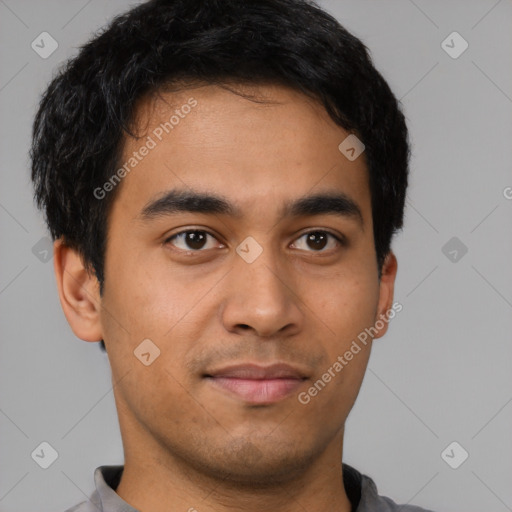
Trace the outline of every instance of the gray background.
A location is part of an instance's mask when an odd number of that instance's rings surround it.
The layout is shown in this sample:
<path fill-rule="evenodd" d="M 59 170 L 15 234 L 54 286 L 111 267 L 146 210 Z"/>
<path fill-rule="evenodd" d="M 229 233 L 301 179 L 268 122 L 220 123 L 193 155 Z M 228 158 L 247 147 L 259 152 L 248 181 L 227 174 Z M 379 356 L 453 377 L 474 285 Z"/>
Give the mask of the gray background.
<path fill-rule="evenodd" d="M 512 511 L 512 346 L 511 227 L 512 197 L 511 153 L 512 129 L 512 4 L 511 0 L 449 1 L 403 0 L 332 0 L 319 2 L 370 48 L 376 64 L 402 102 L 414 144 L 404 231 L 393 241 L 399 264 L 395 299 L 403 304 L 403 310 L 395 317 L 386 336 L 376 341 L 363 386 L 346 428 L 344 460 L 375 479 L 381 494 L 441 511 Z M 42 217 L 33 206 L 28 154 L 31 125 L 38 99 L 55 70 L 113 16 L 127 9 L 134 2 L 88 0 L 0 0 L 0 161 L 1 169 L 0 214 L 1 252 L 0 283 L 1 338 L 0 377 L 0 512 L 59 511 L 87 498 L 93 490 L 93 471 L 98 465 L 123 463 L 122 447 L 111 385 L 108 359 L 95 343 L 82 342 L 73 335 L 61 310 L 51 261 L 40 261 L 47 234 Z M 30 454 L 44 440 L 57 450 L 59 458 L 45 471 L 35 463 Z M 58 50 L 44 60 L 31 47 L 31 42 L 45 30 L 58 41 Z M 470 44 L 464 53 L 454 60 L 443 50 L 440 43 L 455 30 Z M 455 440 L 470 454 L 468 460 L 453 470 L 440 455 Z M 452 237 L 457 237 L 454 247 L 443 248 Z M 459 252 L 455 262 L 449 252 L 454 248 Z M 460 455 L 459 448 L 450 454 L 455 461 Z M 462 243 L 469 251 L 461 257 Z"/>

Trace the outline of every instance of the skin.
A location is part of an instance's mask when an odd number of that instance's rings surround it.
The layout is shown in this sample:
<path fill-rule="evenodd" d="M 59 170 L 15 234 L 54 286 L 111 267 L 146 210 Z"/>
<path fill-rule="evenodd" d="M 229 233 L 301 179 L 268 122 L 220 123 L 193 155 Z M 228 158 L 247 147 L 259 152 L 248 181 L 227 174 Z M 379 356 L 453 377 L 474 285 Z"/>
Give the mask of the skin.
<path fill-rule="evenodd" d="M 87 273 L 78 254 L 58 240 L 54 246 L 54 262 L 61 305 L 74 334 L 86 341 L 105 341 L 112 370 L 112 378 L 125 455 L 125 470 L 116 492 L 129 504 L 143 512 L 201 511 L 351 511 L 342 480 L 342 456 L 344 424 L 358 394 L 370 354 L 370 342 L 306 405 L 299 403 L 297 394 L 308 389 L 350 346 L 353 340 L 392 307 L 397 260 L 391 251 L 384 264 L 379 282 L 373 234 L 368 173 L 364 155 L 351 162 L 337 149 L 348 133 L 334 123 L 321 105 L 284 86 L 238 86 L 273 102 L 268 104 L 255 103 L 214 85 L 143 99 L 138 106 L 136 121 L 144 137 L 193 96 L 199 104 L 123 179 L 108 220 L 108 240 L 105 264 L 105 291 L 101 298 L 96 277 Z M 240 362 L 267 364 L 277 361 L 298 365 L 311 375 L 295 393 L 273 404 L 254 406 L 215 388 L 201 376 L 208 370 Z M 177 213 L 142 222 L 138 217 L 145 205 L 159 194 L 176 187 L 220 194 L 243 210 L 241 219 L 221 214 Z M 283 202 L 321 191 L 339 191 L 348 195 L 361 207 L 364 229 L 353 219 L 329 214 L 291 218 L 278 216 Z M 193 253 L 183 237 L 164 243 L 172 235 L 190 229 L 203 229 L 215 235 Z M 344 248 L 332 238 L 318 250 L 303 234 L 316 229 L 347 237 L 348 245 Z M 132 352 L 147 337 L 160 349 L 160 356 L 147 367 Z M 250 235 L 264 250 L 250 265 L 236 253 L 235 248 Z M 145 142 L 128 138 L 123 151 L 125 160 Z M 387 322 L 375 337 L 385 335 Z"/>

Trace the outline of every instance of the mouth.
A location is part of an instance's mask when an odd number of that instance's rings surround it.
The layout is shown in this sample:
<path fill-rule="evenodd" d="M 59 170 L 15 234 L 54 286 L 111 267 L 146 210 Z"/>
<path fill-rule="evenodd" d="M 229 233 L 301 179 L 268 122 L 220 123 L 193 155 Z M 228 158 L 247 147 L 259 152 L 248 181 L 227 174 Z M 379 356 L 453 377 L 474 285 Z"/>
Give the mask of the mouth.
<path fill-rule="evenodd" d="M 279 401 L 289 396 L 301 386 L 304 381 L 308 379 L 307 374 L 301 369 L 285 364 L 280 363 L 264 367 L 253 364 L 244 364 L 227 367 L 204 374 L 203 377 L 217 389 L 231 396 L 252 404 L 271 404 Z"/>

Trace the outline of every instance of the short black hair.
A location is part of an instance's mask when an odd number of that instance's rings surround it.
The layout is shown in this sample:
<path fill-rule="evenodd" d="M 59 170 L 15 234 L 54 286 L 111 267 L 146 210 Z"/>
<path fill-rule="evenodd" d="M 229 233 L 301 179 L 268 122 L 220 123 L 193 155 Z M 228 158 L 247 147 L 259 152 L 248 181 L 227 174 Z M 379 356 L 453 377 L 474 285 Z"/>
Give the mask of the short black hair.
<path fill-rule="evenodd" d="M 136 137 L 131 128 L 137 102 L 143 97 L 180 84 L 218 84 L 237 83 L 286 85 L 318 101 L 337 124 L 361 139 L 365 146 L 364 154 L 368 165 L 375 245 L 379 276 L 394 234 L 402 228 L 410 152 L 407 127 L 400 105 L 382 75 L 375 69 L 366 46 L 311 0 L 149 0 L 114 18 L 108 26 L 94 35 L 89 42 L 81 47 L 77 55 L 63 64 L 43 94 L 34 120 L 30 153 L 36 205 L 45 210 L 46 222 L 54 240 L 62 236 L 65 243 L 79 252 L 88 270 L 95 273 L 103 293 L 107 218 L 120 186 L 100 200 L 92 192 L 107 181 L 118 168 L 126 135 Z"/>

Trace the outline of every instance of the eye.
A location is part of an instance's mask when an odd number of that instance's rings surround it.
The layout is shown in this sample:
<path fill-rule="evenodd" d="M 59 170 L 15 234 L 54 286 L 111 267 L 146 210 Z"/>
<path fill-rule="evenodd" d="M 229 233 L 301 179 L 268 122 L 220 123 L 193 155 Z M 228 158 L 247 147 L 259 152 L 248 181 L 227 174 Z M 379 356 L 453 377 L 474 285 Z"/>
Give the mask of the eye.
<path fill-rule="evenodd" d="M 192 251 L 197 252 L 203 249 L 210 249 L 214 247 L 210 244 L 208 247 L 208 237 L 215 239 L 215 237 L 209 232 L 202 230 L 186 230 L 171 236 L 165 240 L 165 244 L 171 243 L 173 246 L 185 251 Z M 176 242 L 172 241 L 176 240 Z"/>
<path fill-rule="evenodd" d="M 329 236 L 333 241 L 331 244 L 331 248 L 336 248 L 336 246 L 344 246 L 345 244 L 343 239 L 329 232 L 320 230 L 316 230 L 305 233 L 296 240 L 303 240 L 304 242 L 301 247 L 297 247 L 300 249 L 305 247 L 309 247 L 313 249 L 313 252 L 329 252 L 322 250 L 329 244 Z"/>
<path fill-rule="evenodd" d="M 207 250 L 215 247 L 212 243 L 208 244 L 208 238 L 216 240 L 215 236 L 204 230 L 185 230 L 171 236 L 164 241 L 164 244 L 170 244 L 180 250 L 190 252 L 201 252 L 201 250 Z M 305 233 L 295 240 L 303 241 L 303 244 L 292 244 L 299 249 L 314 249 L 308 252 L 328 252 L 329 248 L 325 249 L 331 241 L 331 249 L 335 249 L 336 247 L 345 245 L 343 238 L 326 231 L 320 230 L 316 230 Z M 219 247 L 224 247 L 222 243 Z"/>

